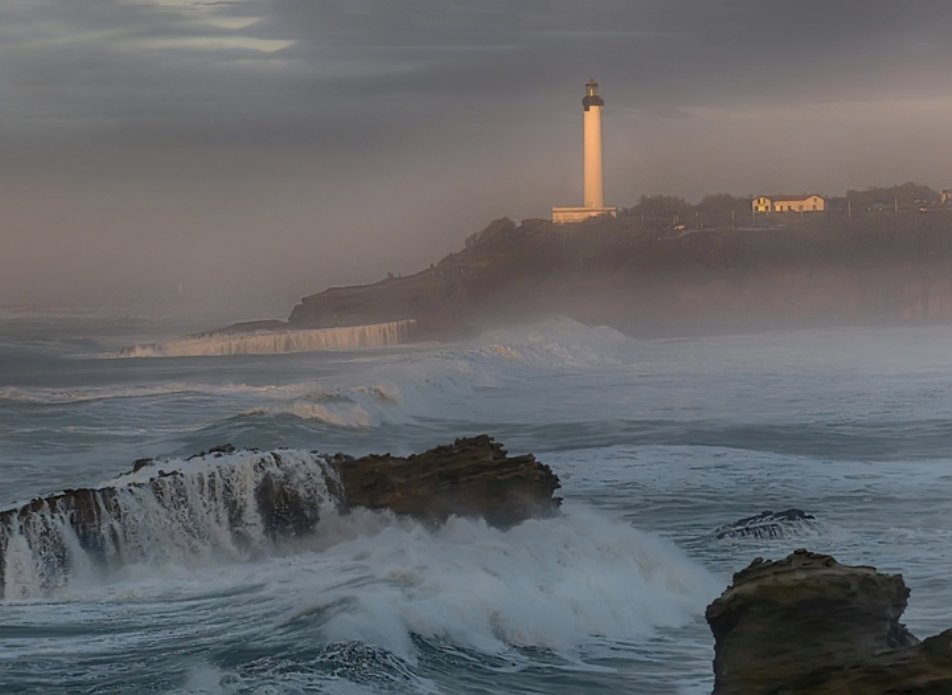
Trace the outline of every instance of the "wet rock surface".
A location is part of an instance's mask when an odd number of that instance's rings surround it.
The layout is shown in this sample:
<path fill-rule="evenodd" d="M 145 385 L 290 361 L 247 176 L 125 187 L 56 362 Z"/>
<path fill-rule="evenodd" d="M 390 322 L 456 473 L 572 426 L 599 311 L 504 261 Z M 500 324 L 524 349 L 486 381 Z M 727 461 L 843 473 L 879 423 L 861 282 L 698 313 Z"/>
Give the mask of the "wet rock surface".
<path fill-rule="evenodd" d="M 751 538 L 762 539 L 777 539 L 784 538 L 796 531 L 810 526 L 816 521 L 815 517 L 801 510 L 792 508 L 780 512 L 766 511 L 722 526 L 715 530 L 714 535 L 718 540 Z"/>
<path fill-rule="evenodd" d="M 130 561 L 158 561 L 190 551 L 188 546 L 208 546 L 238 553 L 256 552 L 256 544 L 301 536 L 315 531 L 328 504 L 342 512 L 359 507 L 390 511 L 436 524 L 453 515 L 485 518 L 489 524 L 507 528 L 531 517 L 557 513 L 561 500 L 552 495 L 560 483 L 550 468 L 529 455 L 508 457 L 500 445 L 486 435 L 464 439 L 412 456 L 373 455 L 357 458 L 280 450 L 271 452 L 239 451 L 227 444 L 181 461 L 138 459 L 122 484 L 67 490 L 0 513 L 0 599 L 10 576 L 26 573 L 47 590 L 62 584 L 75 561 L 88 562 L 107 568 Z"/>
<path fill-rule="evenodd" d="M 360 459 L 334 461 L 348 506 L 384 509 L 426 520 L 441 521 L 451 515 L 483 517 L 492 525 L 504 527 L 516 524 L 530 517 L 550 515 L 557 511 L 561 500 L 552 495 L 560 485 L 557 477 L 548 466 L 540 463 L 530 454 L 508 458 L 506 451 L 489 437 L 483 436 L 458 440 L 452 445 L 438 447 L 421 454 L 405 458 L 371 455 Z"/>
<path fill-rule="evenodd" d="M 913 693 L 935 695 L 952 692 L 952 629 L 921 642 L 899 622 L 910 593 L 901 576 L 881 573 L 871 567 L 842 565 L 830 556 L 799 550 L 780 561 L 764 561 L 758 558 L 747 568 L 735 574 L 732 585 L 707 608 L 706 617 L 715 638 L 715 695 L 806 695 Z"/>

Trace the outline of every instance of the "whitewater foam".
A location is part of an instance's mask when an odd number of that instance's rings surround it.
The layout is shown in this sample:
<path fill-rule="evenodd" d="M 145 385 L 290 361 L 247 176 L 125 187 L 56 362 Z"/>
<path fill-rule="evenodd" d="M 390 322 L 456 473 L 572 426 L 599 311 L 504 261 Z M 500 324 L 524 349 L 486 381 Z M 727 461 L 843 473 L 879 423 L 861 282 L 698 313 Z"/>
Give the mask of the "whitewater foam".
<path fill-rule="evenodd" d="M 381 514 L 365 512 L 348 519 L 347 524 L 364 525 L 362 534 L 323 549 L 320 561 L 355 572 L 354 581 L 324 588 L 283 620 L 288 623 L 309 615 L 323 615 L 322 634 L 331 642 L 359 641 L 413 659 L 415 651 L 410 635 L 486 654 L 507 654 L 511 648 L 539 648 L 568 653 L 596 645 L 600 638 L 643 640 L 660 627 L 678 627 L 692 621 L 718 592 L 722 583 L 684 555 L 675 545 L 627 525 L 579 508 L 572 508 L 561 518 L 528 521 L 504 532 L 487 526 L 484 522 L 453 518 L 433 532 L 413 522 L 391 518 L 381 525 Z M 347 610 L 335 610 L 327 617 L 327 608 L 346 604 Z"/>
<path fill-rule="evenodd" d="M 459 413 L 462 420 L 478 421 L 480 414 L 472 410 L 481 401 L 476 390 L 504 388 L 552 374 L 564 373 L 579 368 L 598 369 L 630 359 L 639 352 L 637 342 L 609 328 L 587 326 L 568 319 L 556 319 L 524 328 L 491 332 L 472 340 L 424 352 L 407 351 L 399 361 L 365 358 L 371 368 L 363 370 L 357 386 L 345 374 L 357 357 L 341 366 L 341 375 L 321 382 L 309 381 L 262 394 L 267 400 L 261 399 L 240 411 L 243 416 L 284 415 L 350 429 L 370 429 L 385 425 L 404 425 Z M 485 415 L 491 422 L 495 416 L 494 411 Z"/>
<path fill-rule="evenodd" d="M 404 421 L 402 414 L 402 396 L 400 388 L 394 384 L 388 383 L 375 386 L 364 386 L 348 389 L 341 389 L 308 393 L 282 403 L 254 408 L 244 411 L 241 415 L 290 415 L 307 420 L 316 420 L 329 424 L 346 427 L 365 428 L 376 426 L 385 421 L 390 422 Z"/>
<path fill-rule="evenodd" d="M 62 497 L 37 500 L 17 511 L 0 513 L 0 598 L 30 598 L 45 595 L 79 581 L 96 581 L 122 565 L 204 564 L 214 559 L 244 560 L 279 550 L 281 538 L 298 531 L 312 530 L 319 517 L 337 504 L 329 489 L 336 484 L 336 473 L 323 455 L 300 451 L 283 451 L 263 454 L 246 452 L 153 462 L 95 489 L 73 491 Z"/>
<path fill-rule="evenodd" d="M 473 341 L 462 344 L 444 353 L 442 357 L 450 359 L 461 359 L 485 365 L 495 365 L 501 367 L 506 364 L 523 367 L 546 368 L 585 367 L 611 365 L 616 365 L 631 358 L 639 342 L 607 326 L 589 326 L 566 317 L 561 317 L 522 327 L 486 332 Z"/>
<path fill-rule="evenodd" d="M 41 404 L 71 404 L 118 399 L 152 398 L 156 397 L 186 395 L 206 395 L 226 397 L 239 396 L 244 394 L 274 396 L 296 395 L 316 387 L 314 381 L 281 386 L 277 385 L 256 386 L 239 383 L 210 384 L 177 382 L 149 385 L 131 385 L 88 387 L 71 389 L 37 388 L 0 387 L 0 401 Z"/>
<path fill-rule="evenodd" d="M 289 353 L 331 350 L 347 350 L 393 346 L 408 343 L 409 332 L 416 321 L 405 320 L 386 323 L 333 328 L 240 334 L 205 334 L 170 340 L 162 343 L 139 345 L 124 349 L 120 354 L 125 357 L 225 356 L 231 355 Z"/>
<path fill-rule="evenodd" d="M 598 670 L 586 661 L 614 657 L 656 636 L 659 629 L 676 629 L 696 621 L 724 584 L 670 542 L 583 507 L 569 505 L 564 516 L 530 521 L 503 531 L 478 520 L 453 518 L 437 529 L 385 512 L 356 510 L 345 516 L 328 515 L 321 531 L 297 546 L 297 553 L 266 557 L 256 562 L 223 565 L 212 559 L 185 572 L 168 563 L 115 583 L 81 588 L 84 599 L 98 597 L 110 604 L 131 599 L 140 605 L 166 600 L 172 590 L 175 602 L 190 603 L 194 597 L 241 596 L 252 590 L 253 600 L 238 600 L 213 618 L 257 627 L 278 652 L 283 642 L 298 646 L 303 638 L 317 650 L 356 649 L 366 654 L 392 655 L 407 665 L 417 665 L 421 647 L 452 651 L 459 658 L 502 658 L 501 668 L 521 670 L 533 662 L 532 649 L 559 655 L 572 670 Z"/>

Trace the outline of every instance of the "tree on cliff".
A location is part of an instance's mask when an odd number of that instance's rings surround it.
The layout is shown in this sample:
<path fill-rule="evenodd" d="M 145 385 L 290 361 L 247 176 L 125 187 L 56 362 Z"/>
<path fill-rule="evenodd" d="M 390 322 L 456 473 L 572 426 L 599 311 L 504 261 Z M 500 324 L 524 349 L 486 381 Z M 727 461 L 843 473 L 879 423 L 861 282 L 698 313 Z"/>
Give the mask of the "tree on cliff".
<path fill-rule="evenodd" d="M 643 216 L 646 227 L 664 227 L 672 225 L 675 219 L 690 226 L 698 225 L 727 228 L 735 221 L 739 222 L 746 219 L 751 210 L 751 199 L 747 197 L 739 197 L 723 193 L 705 196 L 698 205 L 691 205 L 682 197 L 661 195 L 641 196 L 639 203 L 631 208 L 623 209 L 622 216 Z"/>
<path fill-rule="evenodd" d="M 705 196 L 695 208 L 699 215 L 700 221 L 707 227 L 730 227 L 734 223 L 741 224 L 750 217 L 751 209 L 751 198 L 745 197 L 738 197 L 723 193 Z"/>
<path fill-rule="evenodd" d="M 928 186 L 918 184 L 910 181 L 903 184 L 890 187 L 873 187 L 863 190 L 848 190 L 846 196 L 854 212 L 866 210 L 877 207 L 884 207 L 891 210 L 897 203 L 900 208 L 912 208 L 923 204 L 936 203 L 941 199 L 940 194 Z"/>
<path fill-rule="evenodd" d="M 694 216 L 694 207 L 683 198 L 678 196 L 658 195 L 649 196 L 642 195 L 638 204 L 630 208 L 622 209 L 622 216 L 643 216 L 646 226 L 653 227 L 664 227 L 672 224 L 675 219 L 684 220 Z"/>

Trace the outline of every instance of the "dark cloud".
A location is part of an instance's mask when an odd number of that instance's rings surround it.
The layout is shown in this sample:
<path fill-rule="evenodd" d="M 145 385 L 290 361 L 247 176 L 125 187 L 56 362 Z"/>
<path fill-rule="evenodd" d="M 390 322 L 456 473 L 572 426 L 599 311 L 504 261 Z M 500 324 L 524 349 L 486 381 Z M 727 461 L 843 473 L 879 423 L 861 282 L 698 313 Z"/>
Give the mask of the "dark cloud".
<path fill-rule="evenodd" d="M 6 0 L 0 10 L 0 201 L 8 212 L 0 265 L 0 300 L 126 286 L 130 273 L 147 291 L 166 286 L 172 274 L 229 289 L 239 284 L 228 268 L 258 269 L 297 291 L 428 262 L 491 217 L 542 215 L 551 204 L 572 204 L 579 181 L 578 103 L 581 82 L 597 75 L 605 91 L 608 192 L 620 205 L 659 190 L 693 196 L 720 190 L 748 193 L 761 188 L 831 190 L 911 178 L 942 186 L 951 152 L 945 132 L 952 113 L 952 5 L 944 0 L 822 2 L 815 0 L 319 0 Z M 66 238 L 75 252 L 54 258 L 47 249 Z M 138 249 L 149 249 L 149 262 L 137 267 Z"/>

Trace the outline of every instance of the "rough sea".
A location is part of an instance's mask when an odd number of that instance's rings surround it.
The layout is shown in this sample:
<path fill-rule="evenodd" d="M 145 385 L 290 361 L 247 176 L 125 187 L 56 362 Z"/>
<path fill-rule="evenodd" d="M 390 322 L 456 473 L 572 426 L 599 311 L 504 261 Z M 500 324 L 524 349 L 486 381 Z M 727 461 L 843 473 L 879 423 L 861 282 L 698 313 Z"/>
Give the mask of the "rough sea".
<path fill-rule="evenodd" d="M 241 551 L 209 534 L 191 534 L 144 515 L 137 560 L 104 574 L 76 567 L 52 583 L 40 581 L 36 547 L 11 542 L 4 562 L 6 597 L 0 601 L 0 694 L 30 694 L 571 693 L 710 693 L 713 643 L 702 612 L 736 572 L 756 557 L 779 558 L 801 546 L 904 575 L 913 592 L 905 621 L 921 637 L 952 627 L 952 327 L 846 328 L 645 341 L 564 319 L 485 334 L 467 342 L 297 354 L 119 358 L 120 349 L 216 325 L 209 319 L 174 320 L 96 310 L 45 314 L 12 309 L 0 312 L 0 510 L 68 488 L 105 484 L 143 457 L 166 456 L 170 467 L 188 471 L 187 456 L 217 445 L 326 452 L 411 454 L 468 434 L 489 433 L 514 454 L 532 452 L 561 476 L 564 515 L 501 531 L 472 520 L 453 519 L 436 531 L 386 514 L 364 512 L 323 520 L 315 537 L 294 545 Z M 791 522 L 774 538 L 716 538 L 717 527 L 760 512 L 794 507 L 816 517 L 811 522 Z"/>

